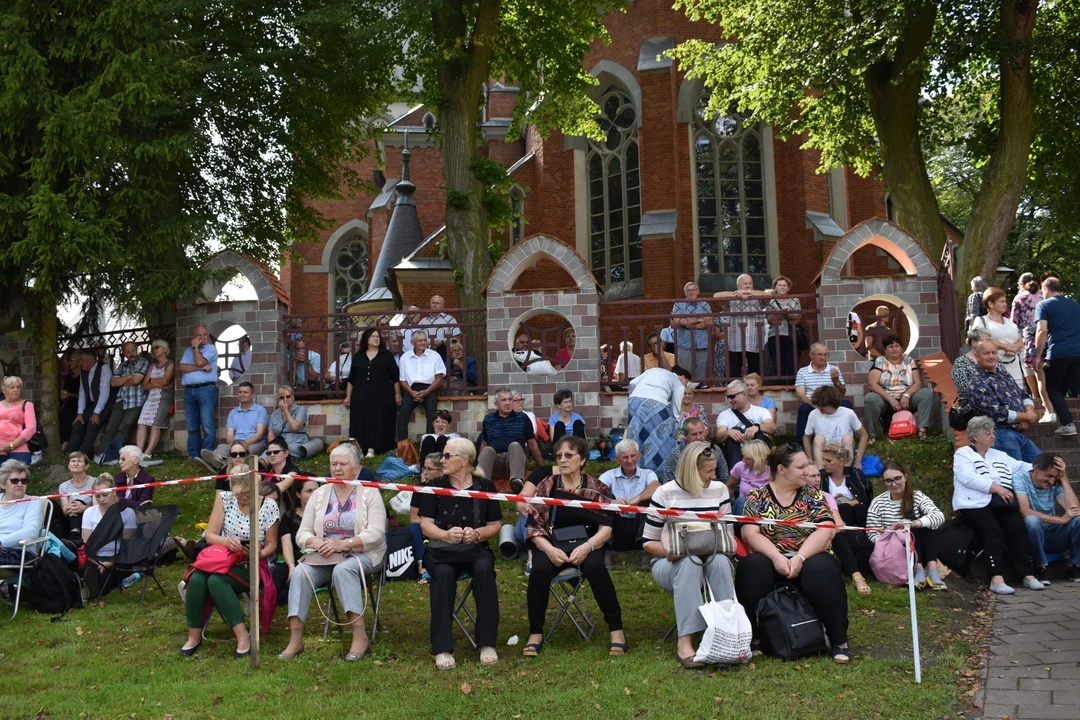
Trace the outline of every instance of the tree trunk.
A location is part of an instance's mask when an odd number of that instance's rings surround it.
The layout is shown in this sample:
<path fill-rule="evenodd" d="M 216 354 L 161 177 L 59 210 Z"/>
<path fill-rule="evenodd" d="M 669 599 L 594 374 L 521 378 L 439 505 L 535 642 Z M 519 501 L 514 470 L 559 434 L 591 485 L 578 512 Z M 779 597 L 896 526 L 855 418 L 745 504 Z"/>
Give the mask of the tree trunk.
<path fill-rule="evenodd" d="M 61 456 L 58 410 L 59 401 L 58 386 L 58 321 L 55 311 L 55 303 L 46 309 L 37 297 L 28 292 L 24 296 L 32 321 L 29 326 L 36 329 L 32 337 L 35 360 L 38 368 L 38 376 L 40 384 L 40 401 L 36 409 L 37 422 L 43 427 L 49 445 L 44 452 L 45 459 L 58 461 Z"/>
<path fill-rule="evenodd" d="M 438 121 L 442 147 L 444 185 L 447 192 L 445 218 L 448 255 L 454 268 L 459 307 L 479 307 L 483 305 L 482 291 L 492 267 L 488 252 L 484 213 L 481 201 L 483 189 L 473 173 L 472 162 L 477 155 L 479 111 L 483 87 L 488 78 L 494 35 L 497 31 L 501 2 L 497 0 L 480 0 L 475 10 L 475 17 L 466 17 L 462 0 L 448 0 L 432 12 L 437 44 L 444 49 L 447 59 L 438 69 L 438 87 L 441 98 L 438 108 Z"/>
<path fill-rule="evenodd" d="M 933 258 L 939 258 L 944 248 L 945 234 L 937 200 L 926 169 L 919 131 L 919 104 L 923 75 L 924 52 L 933 30 L 937 9 L 935 3 L 927 3 L 912 13 L 900 44 L 892 61 L 876 63 L 864 72 L 864 80 L 879 141 L 885 181 L 895 210 L 897 223 L 922 244 Z"/>
<path fill-rule="evenodd" d="M 1031 42 L 1036 19 L 1037 0 L 1005 0 L 1001 9 L 1002 30 L 1007 42 L 1000 59 L 1000 94 L 999 101 L 1000 125 L 995 146 L 983 174 L 980 190 L 971 211 L 965 233 L 963 263 L 957 285 L 965 288 L 972 277 L 980 274 L 992 282 L 1014 224 L 1018 207 L 1027 179 L 1030 150 L 1032 140 L 1035 101 L 1031 71 Z"/>

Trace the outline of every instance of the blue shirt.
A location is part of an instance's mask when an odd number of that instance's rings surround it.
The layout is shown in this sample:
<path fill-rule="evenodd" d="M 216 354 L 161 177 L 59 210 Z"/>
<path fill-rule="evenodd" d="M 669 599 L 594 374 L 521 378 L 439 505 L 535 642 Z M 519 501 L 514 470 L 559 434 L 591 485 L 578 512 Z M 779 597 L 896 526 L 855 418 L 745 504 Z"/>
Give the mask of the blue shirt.
<path fill-rule="evenodd" d="M 585 423 L 584 418 L 576 412 L 571 412 L 571 419 L 565 424 L 568 433 L 572 432 L 572 429 L 575 423 L 581 422 L 584 427 Z M 554 428 L 555 424 L 560 421 L 560 414 L 557 410 L 549 419 L 549 427 Z"/>
<path fill-rule="evenodd" d="M 1048 337 L 1046 347 L 1046 360 L 1080 357 L 1080 304 L 1062 295 L 1059 295 L 1039 301 L 1035 311 L 1035 322 L 1047 320 Z"/>
<path fill-rule="evenodd" d="M 690 329 L 679 326 L 675 331 L 678 349 L 690 349 L 692 339 L 693 349 L 699 351 L 708 350 L 708 331 L 703 329 Z M 708 316 L 712 311 L 711 307 L 708 302 L 699 301 L 695 302 L 675 302 L 672 309 L 672 315 Z"/>
<path fill-rule="evenodd" d="M 658 480 L 656 473 L 649 469 L 638 467 L 632 476 L 627 477 L 620 466 L 603 472 L 597 480 L 610 488 L 612 498 L 632 498 L 640 493 L 652 482 Z M 637 513 L 623 513 L 623 517 L 634 517 Z"/>
<path fill-rule="evenodd" d="M 239 440 L 246 440 L 257 433 L 257 424 L 268 424 L 268 416 L 265 408 L 253 402 L 251 407 L 246 410 L 239 406 L 230 411 L 227 420 L 226 427 L 234 430 L 234 439 Z"/>
<path fill-rule="evenodd" d="M 210 370 L 198 370 L 182 373 L 182 385 L 186 386 L 205 383 L 217 383 L 218 373 L 217 365 L 218 353 L 214 344 L 208 343 L 199 348 L 201 355 L 210 365 Z M 189 346 L 182 355 L 180 363 L 194 365 L 194 350 Z"/>
<path fill-rule="evenodd" d="M 1029 505 L 1033 510 L 1048 515 L 1057 516 L 1056 508 L 1058 499 L 1065 493 L 1059 482 L 1049 488 L 1043 489 L 1036 487 L 1027 471 L 1022 471 L 1015 474 L 1013 480 L 1014 493 L 1027 495 Z"/>
<path fill-rule="evenodd" d="M 516 442 L 523 445 L 535 437 L 532 422 L 528 416 L 520 412 L 513 411 L 504 418 L 495 410 L 484 417 L 480 439 L 499 453 L 505 453 L 511 444 Z"/>
<path fill-rule="evenodd" d="M 306 379 L 307 373 L 305 363 L 301 361 L 296 361 L 295 366 L 295 384 L 300 387 L 306 386 L 307 381 Z M 307 353 L 308 358 L 307 362 L 310 363 L 312 369 L 317 377 L 321 372 L 321 357 L 319 353 L 309 350 Z"/>

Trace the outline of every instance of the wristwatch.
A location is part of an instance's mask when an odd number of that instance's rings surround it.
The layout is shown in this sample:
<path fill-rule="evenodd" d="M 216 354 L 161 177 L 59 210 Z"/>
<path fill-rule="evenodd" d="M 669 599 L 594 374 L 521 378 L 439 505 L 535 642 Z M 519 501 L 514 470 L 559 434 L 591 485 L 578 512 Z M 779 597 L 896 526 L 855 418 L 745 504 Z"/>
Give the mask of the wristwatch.
<path fill-rule="evenodd" d="M 354 538 L 350 536 L 347 540 L 347 543 L 350 549 L 354 546 Z"/>

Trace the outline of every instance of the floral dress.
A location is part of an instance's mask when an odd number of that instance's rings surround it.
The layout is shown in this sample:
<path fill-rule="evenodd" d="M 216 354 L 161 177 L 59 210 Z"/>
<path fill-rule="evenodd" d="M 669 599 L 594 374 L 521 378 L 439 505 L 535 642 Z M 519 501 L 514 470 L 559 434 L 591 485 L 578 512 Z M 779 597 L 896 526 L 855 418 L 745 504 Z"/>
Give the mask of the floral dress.
<path fill-rule="evenodd" d="M 1017 294 L 1012 302 L 1011 319 L 1020 330 L 1024 341 L 1023 362 L 1029 366 L 1033 364 L 1035 357 L 1035 336 L 1036 326 L 1034 318 L 1036 305 L 1043 299 L 1041 292 L 1031 293 L 1025 290 Z"/>
<path fill-rule="evenodd" d="M 687 419 L 692 417 L 700 419 L 704 424 L 707 431 L 709 427 L 708 415 L 702 404 L 694 404 L 689 411 L 681 411 L 677 416 L 677 441 L 681 443 L 685 440 L 685 433 L 683 429 L 683 422 Z"/>

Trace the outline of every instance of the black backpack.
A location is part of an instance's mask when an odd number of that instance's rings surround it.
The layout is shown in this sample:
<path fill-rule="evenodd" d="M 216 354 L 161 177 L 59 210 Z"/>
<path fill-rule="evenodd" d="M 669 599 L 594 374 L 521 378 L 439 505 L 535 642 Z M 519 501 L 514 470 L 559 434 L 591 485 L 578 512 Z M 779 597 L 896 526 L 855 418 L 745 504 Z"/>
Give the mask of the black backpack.
<path fill-rule="evenodd" d="M 957 518 L 944 523 L 937 531 L 938 551 L 938 558 L 948 567 L 962 576 L 966 576 L 972 562 L 982 550 L 975 531 L 961 519 Z"/>
<path fill-rule="evenodd" d="M 783 659 L 790 660 L 826 652 L 828 648 L 823 626 L 809 602 L 793 585 L 781 582 L 759 602 L 757 609 L 758 625 L 767 648 Z"/>
<path fill-rule="evenodd" d="M 57 555 L 45 554 L 39 561 L 31 574 L 31 589 L 30 606 L 37 612 L 46 614 L 63 615 L 73 608 L 82 606 L 82 584 L 80 578 Z"/>

